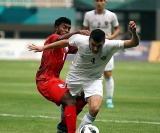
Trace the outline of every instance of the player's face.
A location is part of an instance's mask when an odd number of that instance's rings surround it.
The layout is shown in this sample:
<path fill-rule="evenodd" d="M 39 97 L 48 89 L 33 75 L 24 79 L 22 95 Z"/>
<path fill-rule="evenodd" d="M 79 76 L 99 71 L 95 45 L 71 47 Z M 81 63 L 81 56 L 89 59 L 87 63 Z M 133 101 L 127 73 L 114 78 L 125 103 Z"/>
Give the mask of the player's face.
<path fill-rule="evenodd" d="M 104 41 L 99 42 L 95 42 L 91 37 L 89 40 L 89 42 L 90 48 L 92 52 L 92 53 L 96 54 L 100 51 L 101 51 L 102 48 L 104 44 Z"/>
<path fill-rule="evenodd" d="M 56 27 L 57 34 L 58 34 L 62 35 L 70 32 L 71 26 L 71 25 L 64 23 L 63 22 L 60 26 Z"/>
<path fill-rule="evenodd" d="M 106 0 L 94 0 L 95 5 L 97 10 L 101 10 L 104 9 L 106 2 Z"/>

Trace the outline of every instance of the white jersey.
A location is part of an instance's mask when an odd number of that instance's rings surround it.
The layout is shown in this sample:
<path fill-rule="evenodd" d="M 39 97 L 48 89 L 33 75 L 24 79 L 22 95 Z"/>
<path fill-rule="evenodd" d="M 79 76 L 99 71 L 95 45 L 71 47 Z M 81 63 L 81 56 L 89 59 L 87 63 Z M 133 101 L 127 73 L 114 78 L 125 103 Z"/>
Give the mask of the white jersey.
<path fill-rule="evenodd" d="M 83 84 L 88 81 L 91 81 L 96 80 L 100 78 L 102 78 L 102 74 L 106 65 L 110 59 L 113 55 L 115 53 L 118 51 L 123 51 L 124 49 L 124 41 L 120 40 L 105 40 L 105 44 L 103 46 L 102 50 L 97 53 L 98 54 L 93 54 L 90 48 L 89 41 L 89 36 L 82 35 L 78 34 L 74 35 L 69 38 L 69 45 L 78 47 L 78 51 L 75 56 L 74 60 L 73 60 L 68 73 L 66 80 L 66 82 L 74 82 L 83 83 Z"/>
<path fill-rule="evenodd" d="M 83 26 L 88 27 L 89 27 L 90 32 L 91 31 L 94 29 L 95 29 L 99 28 L 104 31 L 106 35 L 111 35 L 112 33 L 112 28 L 115 27 L 119 26 L 119 24 L 116 14 L 108 10 L 105 10 L 104 14 L 96 14 L 95 10 L 90 11 L 86 12 L 86 13 L 84 17 Z"/>

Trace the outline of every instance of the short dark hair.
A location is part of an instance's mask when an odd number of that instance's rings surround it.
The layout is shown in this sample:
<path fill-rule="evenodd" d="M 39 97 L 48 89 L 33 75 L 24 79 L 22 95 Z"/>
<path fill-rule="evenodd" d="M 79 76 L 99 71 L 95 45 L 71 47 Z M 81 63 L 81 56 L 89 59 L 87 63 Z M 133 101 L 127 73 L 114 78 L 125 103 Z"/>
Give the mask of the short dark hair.
<path fill-rule="evenodd" d="M 54 26 L 59 26 L 63 23 L 71 25 L 71 20 L 69 18 L 63 17 L 61 17 L 56 20 L 55 21 Z"/>
<path fill-rule="evenodd" d="M 92 30 L 92 31 L 90 35 L 90 39 L 91 38 L 96 42 L 106 41 L 105 40 L 105 35 L 104 31 L 103 31 L 100 29 L 96 29 Z"/>

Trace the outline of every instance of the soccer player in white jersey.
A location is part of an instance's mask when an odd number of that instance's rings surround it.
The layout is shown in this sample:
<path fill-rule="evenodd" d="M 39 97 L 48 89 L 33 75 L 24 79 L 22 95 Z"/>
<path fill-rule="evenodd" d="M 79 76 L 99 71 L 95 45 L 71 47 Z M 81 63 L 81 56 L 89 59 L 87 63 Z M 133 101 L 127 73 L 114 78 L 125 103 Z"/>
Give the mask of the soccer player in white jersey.
<path fill-rule="evenodd" d="M 91 31 L 94 29 L 99 28 L 105 32 L 106 36 L 107 39 L 111 40 L 115 38 L 119 35 L 120 31 L 119 23 L 117 18 L 116 14 L 106 9 L 105 10 L 105 6 L 107 2 L 107 0 L 94 0 L 94 1 L 96 8 L 97 9 L 86 12 L 83 23 L 84 29 L 90 30 Z M 107 95 L 106 106 L 109 108 L 113 108 L 114 106 L 112 101 L 114 92 L 114 80 L 112 76 L 112 71 L 114 68 L 114 59 L 113 56 L 107 64 L 104 70 L 104 75 L 106 86 L 106 91 Z"/>
<path fill-rule="evenodd" d="M 110 59 L 113 55 L 115 53 L 119 51 L 124 51 L 124 49 L 134 47 L 138 45 L 139 45 L 139 37 L 136 31 L 136 25 L 134 21 L 130 21 L 129 24 L 129 28 L 132 34 L 132 38 L 129 40 L 111 40 L 105 39 L 105 33 L 100 29 L 96 29 L 91 32 L 90 36 L 88 36 L 77 34 L 72 36 L 68 39 L 52 43 L 48 45 L 41 46 L 31 45 L 28 46 L 29 50 L 32 50 L 36 52 L 40 52 L 46 49 L 50 49 L 52 48 L 54 49 L 69 46 L 77 46 L 78 50 L 73 61 L 71 65 L 66 79 L 67 85 L 72 96 L 78 96 L 82 89 L 84 92 L 86 101 L 87 101 L 89 106 L 88 111 L 84 116 L 79 127 L 77 131 L 77 133 L 79 133 L 79 129 L 83 126 L 87 124 L 92 124 L 96 118 L 101 106 L 103 97 L 103 92 L 102 77 L 103 71 L 106 65 Z"/>

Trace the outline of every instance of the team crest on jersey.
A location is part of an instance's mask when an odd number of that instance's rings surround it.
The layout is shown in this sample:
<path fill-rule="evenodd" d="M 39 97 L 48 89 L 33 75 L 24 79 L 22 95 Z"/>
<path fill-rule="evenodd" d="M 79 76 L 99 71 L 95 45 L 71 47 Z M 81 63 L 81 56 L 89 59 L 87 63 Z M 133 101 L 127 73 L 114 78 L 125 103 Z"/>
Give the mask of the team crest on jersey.
<path fill-rule="evenodd" d="M 106 59 L 106 56 L 102 56 L 101 59 L 104 60 Z"/>
<path fill-rule="evenodd" d="M 108 25 L 109 22 L 107 21 L 105 21 L 105 25 Z"/>
<path fill-rule="evenodd" d="M 65 85 L 63 84 L 59 84 L 57 85 L 61 88 L 65 88 Z"/>

